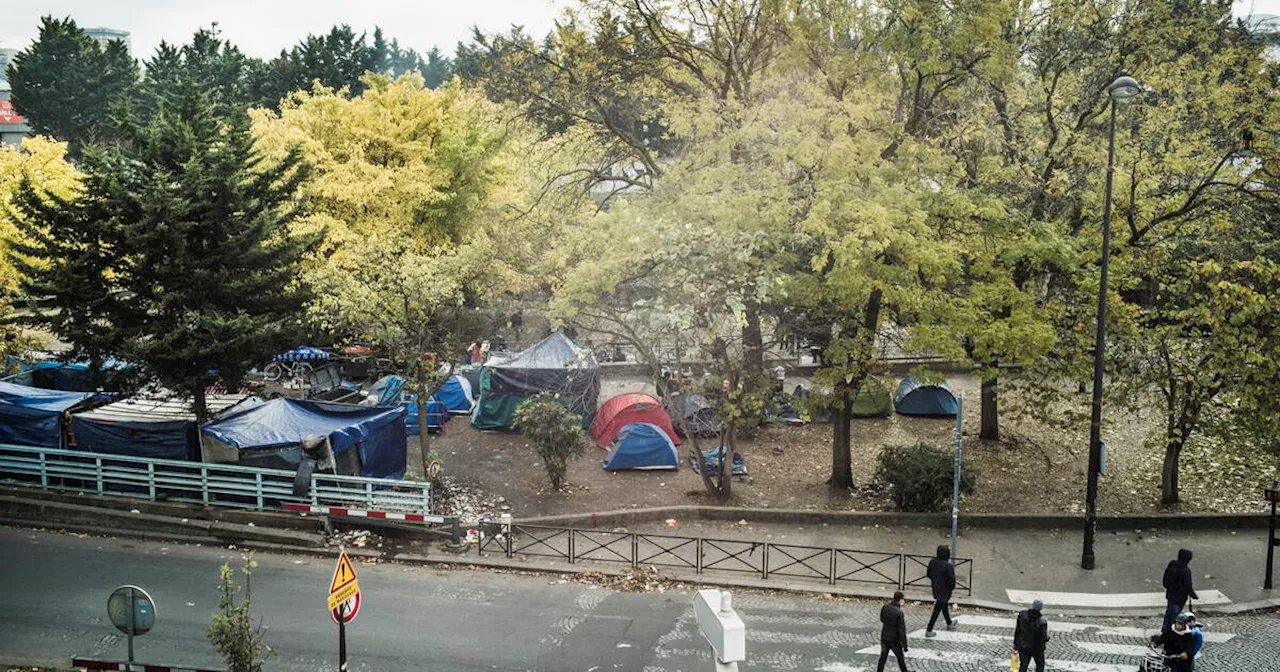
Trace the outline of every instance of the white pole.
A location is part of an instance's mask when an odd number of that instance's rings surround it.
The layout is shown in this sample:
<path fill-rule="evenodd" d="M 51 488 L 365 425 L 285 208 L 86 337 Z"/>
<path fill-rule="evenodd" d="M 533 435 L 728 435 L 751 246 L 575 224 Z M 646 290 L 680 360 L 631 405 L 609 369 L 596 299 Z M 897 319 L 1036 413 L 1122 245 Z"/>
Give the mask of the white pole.
<path fill-rule="evenodd" d="M 957 557 L 957 538 L 960 486 L 962 475 L 963 447 L 963 396 L 957 396 L 957 410 L 954 469 L 953 482 L 953 489 L 951 519 L 951 556 L 953 560 Z"/>

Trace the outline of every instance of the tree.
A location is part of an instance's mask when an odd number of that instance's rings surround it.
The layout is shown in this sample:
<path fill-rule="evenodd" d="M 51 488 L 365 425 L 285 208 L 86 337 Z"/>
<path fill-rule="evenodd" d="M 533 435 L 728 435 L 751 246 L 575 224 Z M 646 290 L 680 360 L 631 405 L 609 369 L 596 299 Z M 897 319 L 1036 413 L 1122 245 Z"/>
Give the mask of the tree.
<path fill-rule="evenodd" d="M 309 35 L 291 49 L 282 52 L 271 65 L 272 73 L 264 90 L 269 91 L 276 102 L 294 91 L 310 91 L 316 81 L 325 87 L 337 90 L 347 89 L 351 95 L 359 95 L 364 89 L 363 77 L 366 73 L 377 72 L 387 59 L 388 50 L 380 29 L 376 29 L 373 43 L 369 43 L 365 32 L 357 35 L 350 26 L 344 24 L 334 27 L 325 35 Z"/>
<path fill-rule="evenodd" d="M 14 200 L 24 183 L 30 184 L 38 197 L 45 201 L 44 193 L 64 199 L 73 198 L 80 185 L 81 174 L 67 159 L 67 143 L 55 141 L 45 136 L 25 137 L 20 148 L 0 144 L 0 241 L 6 252 L 0 260 L 0 294 L 8 301 L 17 295 L 22 279 L 11 260 L 12 252 L 9 248 L 13 242 L 27 242 L 17 224 L 18 214 Z"/>
<path fill-rule="evenodd" d="M 219 592 L 219 610 L 210 617 L 208 636 L 212 645 L 223 657 L 227 664 L 228 672 L 261 672 L 266 658 L 275 655 L 275 651 L 265 644 L 261 622 L 255 623 L 252 613 L 251 592 L 251 576 L 258 563 L 246 557 L 240 571 L 243 576 L 243 587 L 236 582 L 234 572 L 229 564 L 223 564 L 220 569 Z"/>
<path fill-rule="evenodd" d="M 251 107 L 276 106 L 280 98 L 268 89 L 268 74 L 267 65 L 259 59 L 248 57 L 235 46 L 221 38 L 218 24 L 214 23 L 209 29 L 201 28 L 192 37 L 189 43 L 179 46 L 162 41 L 151 58 L 145 64 L 145 71 L 135 103 L 135 112 L 146 118 L 153 114 L 156 102 L 175 93 L 186 82 L 195 82 L 202 86 L 212 101 L 223 109 L 223 114 L 241 113 Z"/>
<path fill-rule="evenodd" d="M 70 155 L 78 158 L 84 146 L 92 142 L 110 140 L 114 135 L 111 118 L 112 111 L 130 92 L 138 77 L 137 65 L 122 42 L 115 40 L 103 47 L 83 32 L 71 18 L 59 19 L 48 16 L 42 18 L 39 36 L 28 48 L 15 55 L 6 72 L 12 91 L 12 101 L 17 112 L 24 116 L 37 134 L 49 135 L 68 143 Z"/>
<path fill-rule="evenodd" d="M 542 462 L 553 489 L 559 491 L 562 487 L 570 462 L 583 456 L 587 440 L 582 428 L 582 420 L 577 414 L 571 413 L 553 394 L 543 393 L 526 400 L 515 411 L 515 426 L 529 439 Z"/>
<path fill-rule="evenodd" d="M 57 310 L 34 317 L 71 345 L 71 356 L 98 360 L 110 356 L 135 362 L 166 386 L 192 394 L 197 419 L 206 419 L 205 388 L 215 376 L 233 386 L 247 369 L 295 342 L 306 292 L 296 282 L 301 256 L 315 246 L 318 235 L 290 235 L 287 228 L 295 215 L 292 198 L 308 172 L 295 151 L 278 162 L 264 163 L 255 149 L 246 115 L 222 116 L 196 83 L 186 82 L 177 96 L 159 101 L 157 114 L 148 125 L 127 125 L 122 146 L 87 153 L 82 190 L 69 199 L 40 193 L 28 181 L 16 198 L 19 228 L 28 241 L 14 245 L 27 294 L 48 297 Z"/>

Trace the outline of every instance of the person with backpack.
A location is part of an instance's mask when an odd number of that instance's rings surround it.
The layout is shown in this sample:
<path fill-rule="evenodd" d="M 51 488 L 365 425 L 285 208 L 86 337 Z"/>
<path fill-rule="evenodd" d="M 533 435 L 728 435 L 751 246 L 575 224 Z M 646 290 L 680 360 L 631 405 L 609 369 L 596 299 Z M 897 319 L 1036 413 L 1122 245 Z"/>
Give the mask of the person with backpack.
<path fill-rule="evenodd" d="M 926 573 L 931 582 L 932 594 L 935 600 L 934 608 L 926 629 L 926 637 L 935 637 L 934 627 L 939 616 L 943 616 L 948 630 L 954 630 L 954 624 L 949 611 L 949 603 L 956 584 L 955 568 L 950 558 L 950 548 L 946 545 L 938 545 L 936 551 L 936 557 L 930 560 Z"/>
<path fill-rule="evenodd" d="M 894 654 L 898 662 L 900 672 L 907 672 L 904 655 L 908 649 L 906 624 L 902 605 L 904 594 L 900 591 L 895 591 L 892 601 L 881 608 L 880 619 L 882 624 L 881 639 L 881 651 L 876 672 L 884 672 L 885 665 L 890 651 Z"/>
<path fill-rule="evenodd" d="M 1014 637 L 1014 647 L 1019 659 L 1019 672 L 1029 672 L 1029 661 L 1034 660 L 1036 665 L 1036 672 L 1045 672 L 1045 653 L 1047 644 L 1050 638 L 1047 621 L 1042 616 L 1043 602 L 1036 598 L 1030 608 L 1019 613 L 1016 622 Z"/>
<path fill-rule="evenodd" d="M 1167 633 L 1176 617 L 1187 603 L 1188 599 L 1199 599 L 1193 587 L 1193 581 L 1189 564 L 1193 556 L 1192 551 L 1184 548 L 1179 550 L 1176 559 L 1169 562 L 1163 575 L 1162 584 L 1166 592 L 1167 607 L 1162 625 L 1161 632 Z"/>

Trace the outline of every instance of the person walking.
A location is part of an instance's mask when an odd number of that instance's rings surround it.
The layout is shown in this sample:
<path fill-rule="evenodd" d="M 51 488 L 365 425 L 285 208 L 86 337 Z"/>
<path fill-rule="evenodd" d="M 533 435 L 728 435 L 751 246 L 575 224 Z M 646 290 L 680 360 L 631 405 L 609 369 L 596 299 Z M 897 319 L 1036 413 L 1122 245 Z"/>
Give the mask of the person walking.
<path fill-rule="evenodd" d="M 1019 672 L 1029 672 L 1029 661 L 1034 660 L 1036 665 L 1036 672 L 1045 672 L 1045 652 L 1047 643 L 1050 638 L 1048 631 L 1048 624 L 1042 615 L 1043 603 L 1040 599 L 1035 599 L 1030 608 L 1019 613 L 1016 622 L 1014 637 L 1014 647 L 1019 659 Z"/>
<path fill-rule="evenodd" d="M 947 630 L 954 630 L 954 624 L 949 611 L 949 603 L 956 584 L 955 568 L 950 558 L 950 548 L 946 545 L 938 545 L 936 551 L 936 557 L 930 560 L 926 574 L 930 581 L 935 604 L 926 629 L 926 637 L 935 637 L 934 627 L 939 616 L 942 615 L 945 620 Z"/>
<path fill-rule="evenodd" d="M 907 672 L 904 655 L 908 649 L 905 616 L 902 609 L 902 602 L 905 595 L 900 591 L 896 591 L 891 602 L 881 608 L 880 619 L 882 624 L 881 639 L 881 651 L 877 668 L 877 672 L 884 672 L 885 665 L 890 652 L 894 653 L 898 662 L 900 672 Z"/>
<path fill-rule="evenodd" d="M 1167 606 L 1162 625 L 1161 632 L 1166 633 L 1170 630 L 1172 623 L 1182 610 L 1188 599 L 1199 599 L 1193 587 L 1192 575 L 1189 564 L 1193 556 L 1192 551 L 1184 548 L 1179 550 L 1176 559 L 1169 562 L 1164 573 L 1162 583 L 1166 593 Z"/>

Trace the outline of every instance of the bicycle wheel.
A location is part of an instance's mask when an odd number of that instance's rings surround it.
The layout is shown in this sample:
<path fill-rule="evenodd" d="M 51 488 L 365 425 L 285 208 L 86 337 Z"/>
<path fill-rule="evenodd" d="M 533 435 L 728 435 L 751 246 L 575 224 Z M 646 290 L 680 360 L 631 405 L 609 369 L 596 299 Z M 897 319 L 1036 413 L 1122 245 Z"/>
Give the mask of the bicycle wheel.
<path fill-rule="evenodd" d="M 281 364 L 277 362 L 272 362 L 264 368 L 264 375 L 267 380 L 273 382 L 280 380 L 283 374 L 283 368 Z"/>
<path fill-rule="evenodd" d="M 312 365 L 306 362 L 300 362 L 294 366 L 293 372 L 292 372 L 295 377 L 304 378 L 308 377 L 313 372 L 314 368 Z"/>

